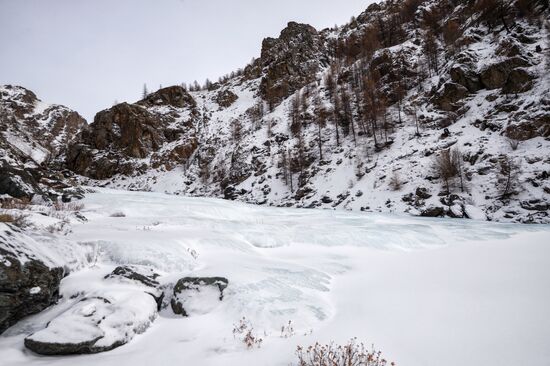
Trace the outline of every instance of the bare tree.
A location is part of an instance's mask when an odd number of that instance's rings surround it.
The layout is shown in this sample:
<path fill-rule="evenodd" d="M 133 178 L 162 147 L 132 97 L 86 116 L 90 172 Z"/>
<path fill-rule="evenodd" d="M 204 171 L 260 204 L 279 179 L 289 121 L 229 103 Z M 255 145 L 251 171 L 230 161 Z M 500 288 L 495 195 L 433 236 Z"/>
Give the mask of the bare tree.
<path fill-rule="evenodd" d="M 501 199 L 506 198 L 513 194 L 516 188 L 517 190 L 519 183 L 520 165 L 509 156 L 508 155 L 504 155 L 500 157 L 499 164 L 499 172 L 498 183 L 499 183 L 501 192 L 500 193 Z"/>
<path fill-rule="evenodd" d="M 315 122 L 317 126 L 317 135 L 319 154 L 319 159 L 323 161 L 322 131 L 322 130 L 326 125 L 327 116 L 327 112 L 320 99 L 318 95 L 314 100 L 315 116 Z"/>
<path fill-rule="evenodd" d="M 291 192 L 295 191 L 294 190 L 293 184 L 292 161 L 291 151 L 285 148 L 280 149 L 280 159 L 279 164 L 285 185 L 290 185 Z"/>
<path fill-rule="evenodd" d="M 457 174 L 457 169 L 455 163 L 452 158 L 450 149 L 447 149 L 440 152 L 440 154 L 436 156 L 434 163 L 434 167 L 436 171 L 440 176 L 444 185 L 447 194 L 451 193 L 450 192 L 450 187 L 452 180 Z"/>
<path fill-rule="evenodd" d="M 439 66 L 438 61 L 439 57 L 437 39 L 431 31 L 427 31 L 425 34 L 424 39 L 423 51 L 424 51 L 428 64 L 429 70 L 433 70 L 436 75 L 439 71 Z"/>
<path fill-rule="evenodd" d="M 231 128 L 231 135 L 232 139 L 235 144 L 239 144 L 241 142 L 243 135 L 243 127 L 241 121 L 237 119 L 233 119 L 230 126 Z"/>
<path fill-rule="evenodd" d="M 290 129 L 291 133 L 295 136 L 300 135 L 302 129 L 301 108 L 301 97 L 299 92 L 297 92 L 292 99 L 289 111 Z"/>
<path fill-rule="evenodd" d="M 463 156 L 461 152 L 458 148 L 456 148 L 451 151 L 451 160 L 456 170 L 456 174 L 458 175 L 459 179 L 461 192 L 464 192 L 465 188 L 464 189 L 463 172 Z"/>

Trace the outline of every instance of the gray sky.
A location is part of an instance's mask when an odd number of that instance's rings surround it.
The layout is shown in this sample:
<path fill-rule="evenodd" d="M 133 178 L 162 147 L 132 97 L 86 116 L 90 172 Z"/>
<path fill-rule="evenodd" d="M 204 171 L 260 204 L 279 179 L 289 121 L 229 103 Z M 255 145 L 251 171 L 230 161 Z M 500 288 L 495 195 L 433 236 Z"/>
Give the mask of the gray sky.
<path fill-rule="evenodd" d="M 90 122 L 97 111 L 112 106 L 114 101 L 133 101 L 138 100 L 144 83 L 153 91 L 161 85 L 166 86 L 196 80 L 202 83 L 207 77 L 214 80 L 223 75 L 246 65 L 252 57 L 259 56 L 262 38 L 269 36 L 277 36 L 290 20 L 308 23 L 319 29 L 347 22 L 352 15 L 359 15 L 373 0 L 93 0 L 0 0 L 0 84 L 17 84 L 31 89 L 44 101 L 66 105 L 78 111 Z"/>

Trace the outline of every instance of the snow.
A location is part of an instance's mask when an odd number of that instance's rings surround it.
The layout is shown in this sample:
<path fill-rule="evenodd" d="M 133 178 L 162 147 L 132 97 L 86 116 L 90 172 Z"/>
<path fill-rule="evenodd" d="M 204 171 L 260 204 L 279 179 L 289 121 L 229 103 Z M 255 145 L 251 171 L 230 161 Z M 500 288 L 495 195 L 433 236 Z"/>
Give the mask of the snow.
<path fill-rule="evenodd" d="M 5 250 L 16 255 L 16 259 L 23 265 L 29 261 L 34 260 L 39 260 L 51 268 L 56 267 L 63 267 L 67 272 L 80 269 L 88 265 L 90 259 L 93 255 L 94 247 L 86 244 L 77 244 L 64 237 L 58 237 L 50 234 L 46 234 L 38 230 L 35 232 L 25 232 L 16 229 L 3 223 L 0 223 L 0 250 Z M 46 217 L 37 214 L 36 216 L 29 215 L 26 219 L 32 220 L 36 218 L 38 219 Z M 0 257 L 0 259 L 11 266 L 11 262 L 6 257 Z"/>
<path fill-rule="evenodd" d="M 29 290 L 30 294 L 39 294 L 41 292 L 41 288 L 39 287 L 34 287 Z"/>
<path fill-rule="evenodd" d="M 141 333 L 147 329 L 156 316 L 156 304 L 152 296 L 140 291 L 117 291 L 101 293 L 101 296 L 85 298 L 78 302 L 68 310 L 52 320 L 45 329 L 38 331 L 28 338 L 34 341 L 60 344 L 67 343 L 79 344 L 85 342 L 93 342 L 94 347 L 108 347 L 118 342 L 126 342 L 132 339 L 135 334 Z"/>
<path fill-rule="evenodd" d="M 428 365 L 547 365 L 550 355 L 547 341 L 550 337 L 550 228 L 546 226 L 503 224 L 472 220 L 418 218 L 405 215 L 319 210 L 269 208 L 207 198 L 188 198 L 157 193 L 132 192 L 98 189 L 84 199 L 87 222 L 75 223 L 64 239 L 96 250 L 97 259 L 87 267 L 72 273 L 62 281 L 61 290 L 63 297 L 59 304 L 14 326 L 0 337 L 0 357 L 5 365 L 129 365 L 166 364 L 219 365 L 242 364 L 288 365 L 295 361 L 294 354 L 297 345 L 307 346 L 316 342 L 345 342 L 354 336 L 381 349 L 385 357 L 401 365 L 423 366 Z M 214 292 L 188 300 L 194 309 L 187 318 L 174 315 L 169 306 L 163 309 L 145 332 L 135 331 L 135 324 L 145 324 L 156 311 L 156 304 L 140 284 L 103 278 L 120 264 L 140 265 L 158 272 L 161 288 L 168 288 L 183 277 L 226 277 L 229 281 L 222 301 L 213 302 Z M 70 357 L 39 357 L 23 347 L 23 339 L 31 333 L 42 339 L 90 338 L 100 331 L 105 335 L 105 345 L 121 337 L 131 342 L 115 350 L 90 356 Z M 233 327 L 244 315 L 262 341 L 262 347 L 250 350 L 232 333 Z M 76 320 L 87 314 L 94 315 L 108 312 L 104 328 L 98 329 Z M 99 297 L 108 298 L 117 310 L 114 314 L 99 302 L 80 301 Z M 281 338 L 281 327 L 291 321 L 296 334 Z M 122 209 L 126 217 L 109 217 Z"/>
<path fill-rule="evenodd" d="M 466 214 L 467 214 L 468 218 L 476 220 L 486 220 L 486 216 L 484 212 L 480 209 L 472 205 L 465 205 L 464 209 Z"/>
<path fill-rule="evenodd" d="M 182 304 L 186 313 L 190 316 L 206 314 L 216 309 L 216 307 L 220 305 L 220 292 L 217 286 L 205 286 L 199 290 L 191 290 L 183 291 L 183 293 L 176 296 L 177 301 Z"/>

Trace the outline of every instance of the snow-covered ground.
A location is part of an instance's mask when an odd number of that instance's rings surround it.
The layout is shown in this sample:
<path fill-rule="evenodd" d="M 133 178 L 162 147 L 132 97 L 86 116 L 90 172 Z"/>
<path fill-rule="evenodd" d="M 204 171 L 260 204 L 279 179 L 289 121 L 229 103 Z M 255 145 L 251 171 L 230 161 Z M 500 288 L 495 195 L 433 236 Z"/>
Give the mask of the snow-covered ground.
<path fill-rule="evenodd" d="M 0 358 L 2 365 L 287 365 L 294 363 L 296 345 L 307 346 L 316 342 L 345 342 L 352 337 L 377 346 L 387 359 L 406 366 L 454 365 L 497 366 L 514 365 L 547 366 L 550 362 L 550 226 L 500 224 L 470 220 L 425 219 L 408 216 L 324 210 L 269 208 L 219 200 L 99 189 L 97 193 L 87 195 L 83 212 L 89 222 L 73 224 L 72 231 L 64 238 L 96 249 L 97 257 L 93 264 L 73 273 L 63 280 L 61 291 L 63 298 L 58 305 L 22 321 L 0 336 Z M 48 322 L 73 304 L 71 297 L 116 291 L 124 285 L 105 280 L 104 276 L 121 264 L 145 266 L 159 273 L 161 284 L 173 283 L 185 276 L 223 276 L 230 280 L 222 302 L 198 311 L 187 318 L 176 316 L 169 307 L 160 311 L 151 327 L 125 345 L 109 352 L 83 356 L 43 357 L 24 349 L 23 338 L 43 328 Z M 263 340 L 261 347 L 250 350 L 233 334 L 233 327 L 244 316 Z M 294 331 L 280 331 L 291 320 Z"/>

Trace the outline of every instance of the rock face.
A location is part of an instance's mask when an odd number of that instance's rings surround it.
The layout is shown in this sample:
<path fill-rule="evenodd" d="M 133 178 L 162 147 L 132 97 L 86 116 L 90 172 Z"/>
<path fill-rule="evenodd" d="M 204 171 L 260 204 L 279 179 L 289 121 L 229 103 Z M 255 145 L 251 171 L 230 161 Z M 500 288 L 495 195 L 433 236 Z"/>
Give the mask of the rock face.
<path fill-rule="evenodd" d="M 448 82 L 442 88 L 436 96 L 435 101 L 436 105 L 441 109 L 445 111 L 452 111 L 457 109 L 458 107 L 457 103 L 463 99 L 468 95 L 468 89 L 461 85 L 456 83 Z"/>
<path fill-rule="evenodd" d="M 216 101 L 219 106 L 223 108 L 227 108 L 231 106 L 238 98 L 236 94 L 229 90 L 225 89 L 219 91 L 216 97 Z"/>
<path fill-rule="evenodd" d="M 5 85 L 0 87 L 0 194 L 8 194 L 13 197 L 31 199 L 36 193 L 47 199 L 53 199 L 61 194 L 55 192 L 54 186 L 62 186 L 68 184 L 56 173 L 62 170 L 64 157 L 69 141 L 86 125 L 86 121 L 77 113 L 63 106 L 57 105 L 49 105 L 39 100 L 33 92 L 18 86 Z"/>
<path fill-rule="evenodd" d="M 39 100 L 33 92 L 18 86 L 7 85 L 0 88 L 0 108 L 5 115 L 0 118 L 0 131 L 4 131 L 4 135 L 12 137 L 16 135 L 32 144 L 38 145 L 47 151 L 48 157 L 42 157 L 32 153 L 29 158 L 39 164 L 43 163 L 45 159 L 52 160 L 63 153 L 69 141 L 86 125 L 86 121 L 76 112 L 60 105 L 48 105 Z"/>
<path fill-rule="evenodd" d="M 260 87 L 263 98 L 271 104 L 277 104 L 300 88 L 309 83 L 315 81 L 317 71 L 319 71 L 323 56 L 323 45 L 319 33 L 311 26 L 290 21 L 278 38 L 265 38 L 262 44 L 261 61 L 264 72 Z"/>
<path fill-rule="evenodd" d="M 157 316 L 157 305 L 150 295 L 137 291 L 117 291 L 100 296 L 88 297 L 76 302 L 69 310 L 65 311 L 48 323 L 47 327 L 25 338 L 25 346 L 34 352 L 44 355 L 62 355 L 95 353 L 108 351 L 127 343 L 137 334 L 143 333 Z"/>
<path fill-rule="evenodd" d="M 174 313 L 185 317 L 194 314 L 200 314 L 205 313 L 213 309 L 219 302 L 223 300 L 223 292 L 227 287 L 229 282 L 226 278 L 220 277 L 186 277 L 179 280 L 176 284 L 173 291 L 173 297 L 171 301 L 171 306 Z"/>
<path fill-rule="evenodd" d="M 505 94 L 520 93 L 524 92 L 532 88 L 534 78 L 529 72 L 524 69 L 513 69 L 510 73 L 506 82 L 502 90 Z"/>
<path fill-rule="evenodd" d="M 445 209 L 442 207 L 430 207 L 422 211 L 420 216 L 427 217 L 441 217 L 445 216 Z"/>
<path fill-rule="evenodd" d="M 465 87 L 469 92 L 474 93 L 483 88 L 482 86 L 479 75 L 466 66 L 460 65 L 451 68 L 450 72 L 451 80 L 456 83 Z"/>
<path fill-rule="evenodd" d="M 147 107 L 159 106 L 168 105 L 177 108 L 184 108 L 186 107 L 193 108 L 197 105 L 193 98 L 186 90 L 179 86 L 170 86 L 172 87 L 162 88 L 155 92 L 150 94 L 144 99 L 138 102 L 137 104 Z"/>
<path fill-rule="evenodd" d="M 488 89 L 494 89 L 501 88 L 508 84 L 508 90 L 528 90 L 529 86 L 526 82 L 528 78 L 524 71 L 520 71 L 516 68 L 529 66 L 529 62 L 518 56 L 487 66 L 481 73 L 480 78 L 483 85 Z M 514 73 L 513 80 L 509 81 L 511 73 Z"/>
<path fill-rule="evenodd" d="M 56 302 L 59 296 L 59 285 L 64 273 L 63 268 L 50 268 L 37 259 L 22 260 L 16 249 L 8 242 L 14 242 L 12 230 L 0 231 L 0 334 L 19 320 L 29 315 L 35 314 Z"/>
<path fill-rule="evenodd" d="M 196 102 L 182 87 L 174 86 L 159 90 L 135 104 L 123 103 L 98 113 L 90 126 L 82 131 L 74 143 L 69 146 L 66 161 L 68 168 L 77 173 L 96 179 L 107 179 L 119 173 L 129 175 L 138 172 L 144 172 L 149 167 L 138 160 L 153 156 L 152 161 L 154 169 L 166 164 L 169 170 L 173 167 L 169 164 L 176 161 L 180 164 L 190 157 L 198 145 L 190 124 L 196 113 Z M 185 112 L 191 120 L 180 120 Z"/>
<path fill-rule="evenodd" d="M 42 193 L 42 190 L 38 183 L 37 179 L 30 173 L 33 171 L 28 171 L 14 167 L 4 160 L 0 160 L 0 194 L 7 194 L 12 197 L 22 199 L 20 198 L 30 199 L 37 193 Z"/>
<path fill-rule="evenodd" d="M 530 119 L 524 120 L 517 122 L 513 122 L 508 125 L 505 131 L 505 135 L 509 138 L 515 140 L 521 141 L 525 141 L 539 136 L 547 138 L 550 137 L 550 109 L 547 114 L 543 114 Z"/>

